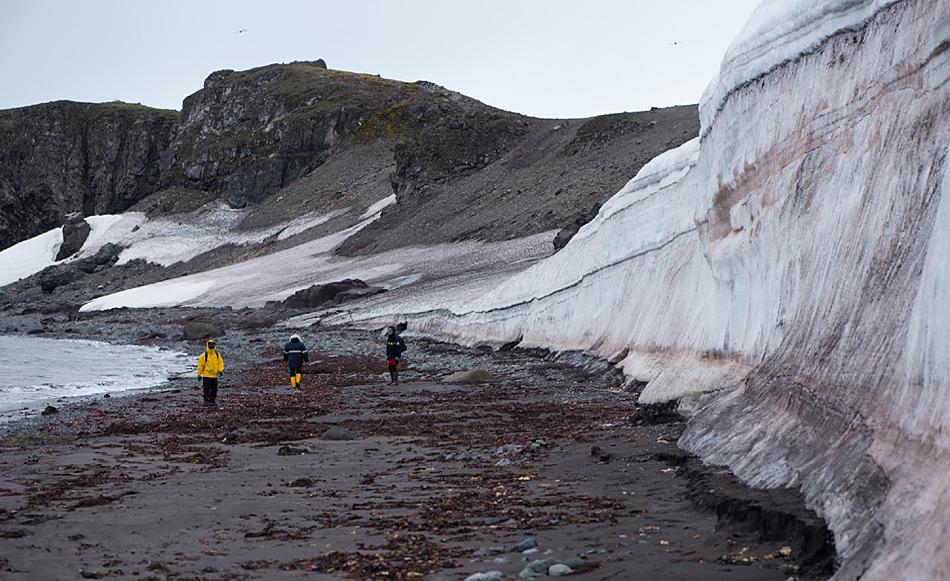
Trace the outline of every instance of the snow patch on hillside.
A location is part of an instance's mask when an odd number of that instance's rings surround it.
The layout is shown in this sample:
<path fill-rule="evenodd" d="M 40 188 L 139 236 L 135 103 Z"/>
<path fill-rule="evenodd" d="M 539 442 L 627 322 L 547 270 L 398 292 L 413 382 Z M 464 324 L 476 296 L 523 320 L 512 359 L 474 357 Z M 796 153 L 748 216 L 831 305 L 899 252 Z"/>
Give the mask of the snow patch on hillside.
<path fill-rule="evenodd" d="M 110 241 L 109 239 L 110 233 L 115 226 L 123 221 L 131 222 L 128 227 L 128 231 L 144 222 L 144 214 L 136 213 L 123 215 L 113 214 L 89 216 L 85 218 L 86 223 L 90 226 L 90 232 L 79 251 L 75 257 L 80 258 L 93 255 L 106 243 Z"/>
<path fill-rule="evenodd" d="M 338 218 L 349 212 L 349 207 L 324 213 L 310 212 L 288 222 L 282 222 L 270 227 L 246 231 L 238 230 L 237 225 L 247 216 L 247 210 L 236 210 L 216 201 L 191 213 L 150 219 L 142 212 L 129 212 L 117 215 L 98 215 L 85 218 L 90 227 L 90 233 L 77 253 L 58 263 L 55 259 L 63 240 L 63 228 L 59 227 L 0 251 L 0 286 L 7 285 L 37 273 L 47 267 L 95 255 L 106 243 L 114 243 L 124 248 L 117 263 L 121 265 L 137 259 L 165 266 L 188 261 L 204 253 L 226 245 L 241 246 L 260 243 L 272 237 L 282 241 Z M 371 206 L 373 212 L 354 226 L 324 239 L 322 244 L 336 245 L 341 240 L 379 217 L 380 210 L 389 203 L 387 198 Z"/>
<path fill-rule="evenodd" d="M 63 228 L 59 227 L 19 243 L 0 251 L 0 287 L 7 285 L 32 275 L 56 263 L 56 257 L 63 240 Z"/>
<path fill-rule="evenodd" d="M 550 254 L 554 231 L 518 240 L 498 243 L 467 242 L 426 247 L 411 247 L 364 257 L 337 257 L 333 252 L 341 243 L 377 218 L 378 214 L 344 230 L 277 252 L 218 268 L 101 297 L 81 306 L 82 311 L 103 310 L 124 307 L 150 307 L 180 305 L 195 306 L 262 306 L 269 301 L 279 301 L 302 289 L 346 278 L 359 278 L 390 289 L 399 289 L 408 285 L 415 291 L 422 287 L 424 300 L 445 304 L 460 304 L 466 297 L 486 292 L 511 274 Z M 405 307 L 398 297 L 404 293 L 391 292 L 379 296 L 384 303 L 391 300 Z M 451 278 L 465 287 L 452 287 Z"/>
<path fill-rule="evenodd" d="M 150 219 L 140 212 L 130 212 L 120 215 L 94 216 L 86 219 L 93 231 L 76 257 L 93 255 L 103 244 L 111 242 L 124 247 L 117 264 L 125 264 L 132 260 L 139 259 L 165 266 L 190 260 L 201 254 L 226 245 L 242 246 L 261 242 L 275 235 L 278 240 L 284 240 L 327 222 L 346 213 L 348 208 L 326 213 L 311 212 L 288 222 L 280 223 L 270 227 L 246 231 L 237 230 L 237 225 L 247 216 L 247 210 L 235 210 L 217 201 L 191 213 Z"/>
<path fill-rule="evenodd" d="M 347 208 L 341 208 L 327 213 L 311 212 L 293 220 L 282 229 L 278 236 L 278 240 L 282 241 L 296 235 L 307 231 L 315 227 L 326 223 L 333 219 L 345 214 L 350 210 Z"/>
<path fill-rule="evenodd" d="M 216 280 L 178 279 L 172 279 L 150 285 L 125 290 L 95 299 L 82 306 L 80 310 L 84 312 L 125 307 L 132 308 L 167 307 L 179 305 L 200 296 L 208 291 L 216 284 Z"/>
<path fill-rule="evenodd" d="M 364 213 L 360 216 L 360 220 L 376 217 L 387 207 L 396 203 L 396 195 L 392 194 L 370 205 Z"/>
<path fill-rule="evenodd" d="M 186 217 L 165 217 L 141 221 L 138 229 L 123 236 L 111 236 L 120 245 L 127 246 L 120 255 L 118 264 L 124 264 L 132 260 L 139 259 L 165 266 L 187 261 L 201 254 L 227 244 L 242 245 L 261 242 L 269 236 L 277 233 L 276 229 L 270 229 L 245 233 L 232 232 L 246 213 L 218 203 L 204 208 Z"/>

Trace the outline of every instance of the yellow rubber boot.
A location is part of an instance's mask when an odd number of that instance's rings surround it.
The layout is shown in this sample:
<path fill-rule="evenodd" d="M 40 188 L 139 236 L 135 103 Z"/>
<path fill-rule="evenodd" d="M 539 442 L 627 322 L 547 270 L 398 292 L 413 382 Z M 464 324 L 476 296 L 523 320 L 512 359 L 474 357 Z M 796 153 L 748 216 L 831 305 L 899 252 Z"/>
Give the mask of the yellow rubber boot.
<path fill-rule="evenodd" d="M 291 376 L 290 379 L 290 383 L 292 388 L 295 389 L 297 388 L 297 381 L 296 376 Z"/>
<path fill-rule="evenodd" d="M 295 377 L 297 386 L 299 388 L 301 385 L 302 379 L 301 374 L 297 373 Z"/>

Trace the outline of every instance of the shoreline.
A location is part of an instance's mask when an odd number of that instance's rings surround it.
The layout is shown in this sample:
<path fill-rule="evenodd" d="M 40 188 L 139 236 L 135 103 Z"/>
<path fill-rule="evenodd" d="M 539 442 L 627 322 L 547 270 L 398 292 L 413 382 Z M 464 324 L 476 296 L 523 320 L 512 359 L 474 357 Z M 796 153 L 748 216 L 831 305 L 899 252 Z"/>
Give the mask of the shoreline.
<path fill-rule="evenodd" d="M 29 430 L 36 421 L 42 419 L 43 413 L 48 405 L 56 409 L 55 414 L 68 413 L 76 406 L 86 405 L 105 399 L 119 399 L 129 397 L 144 397 L 153 392 L 173 391 L 178 390 L 173 384 L 181 378 L 170 378 L 161 383 L 145 387 L 135 387 L 113 391 L 109 391 L 73 396 L 60 396 L 31 405 L 9 410 L 0 410 L 0 437 L 9 432 Z"/>
<path fill-rule="evenodd" d="M 407 371 L 399 388 L 386 388 L 376 333 L 344 328 L 310 328 L 303 336 L 314 355 L 305 373 L 304 393 L 291 394 L 277 352 L 287 330 L 272 327 L 278 317 L 269 312 L 192 309 L 149 309 L 31 322 L 29 316 L 0 316 L 0 325 L 73 327 L 123 342 L 187 346 L 173 332 L 188 317 L 210 319 L 229 328 L 219 342 L 228 368 L 216 408 L 203 408 L 193 379 L 171 381 L 160 387 L 65 405 L 59 413 L 2 432 L 0 452 L 5 474 L 0 481 L 0 569 L 14 579 L 65 571 L 87 578 L 295 578 L 309 571 L 347 578 L 461 579 L 472 573 L 498 570 L 511 579 L 537 559 L 573 565 L 578 579 L 620 578 L 632 571 L 658 578 L 786 579 L 827 577 L 835 556 L 828 531 L 794 491 L 752 491 L 720 468 L 707 466 L 674 445 L 686 421 L 667 410 L 637 407 L 635 392 L 621 390 L 614 376 L 575 367 L 537 353 L 491 351 L 411 338 Z M 448 372 L 485 368 L 494 380 L 468 383 L 445 383 Z M 537 552 L 512 552 L 513 546 L 530 537 L 540 545 Z M 330 428 L 343 428 L 353 439 L 324 439 Z M 112 523 L 108 529 L 88 519 Z M 57 547 L 52 556 L 41 547 Z"/>
<path fill-rule="evenodd" d="M 148 374 L 136 373 L 135 369 L 127 370 L 132 377 L 119 382 L 115 381 L 113 371 L 102 369 L 102 360 L 87 370 L 89 374 L 80 382 L 77 376 L 62 378 L 41 377 L 46 383 L 7 385 L 0 381 L 0 390 L 10 387 L 14 392 L 32 390 L 33 399 L 17 401 L 4 401 L 0 410 L 0 436 L 6 431 L 20 429 L 44 414 L 59 413 L 61 407 L 84 403 L 136 393 L 141 394 L 165 388 L 175 381 L 194 374 L 191 355 L 178 348 L 170 346 L 146 346 L 103 340 L 109 338 L 53 337 L 42 336 L 44 350 L 52 354 L 50 360 L 43 363 L 53 365 L 81 365 L 93 354 L 91 350 L 115 348 L 115 352 L 110 352 L 108 367 L 114 367 L 113 361 L 140 361 L 140 357 L 145 357 L 150 367 Z M 0 333 L 0 339 L 13 338 L 28 342 L 37 335 Z M 11 345 L 2 342 L 3 347 L 15 350 L 30 346 L 16 341 Z M 65 358 L 56 353 L 58 348 L 68 351 Z M 76 352 L 78 344 L 89 349 Z M 82 392 L 72 396 L 75 391 Z"/>

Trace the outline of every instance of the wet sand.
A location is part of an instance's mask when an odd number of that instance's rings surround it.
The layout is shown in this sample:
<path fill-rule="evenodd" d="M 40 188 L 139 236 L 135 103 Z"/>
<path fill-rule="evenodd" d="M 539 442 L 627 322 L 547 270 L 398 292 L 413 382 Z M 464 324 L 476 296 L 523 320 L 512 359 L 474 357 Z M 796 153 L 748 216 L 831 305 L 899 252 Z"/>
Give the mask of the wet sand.
<path fill-rule="evenodd" d="M 216 407 L 205 407 L 191 378 L 172 382 L 165 390 L 64 405 L 61 412 L 9 430 L 0 442 L 0 577 L 12 579 L 177 579 L 388 578 L 463 579 L 476 572 L 499 571 L 512 580 L 536 559 L 570 565 L 577 579 L 755 579 L 820 578 L 828 574 L 833 550 L 823 524 L 792 491 L 750 491 L 721 469 L 704 466 L 675 446 L 684 420 L 664 410 L 637 408 L 635 392 L 622 389 L 616 375 L 593 363 L 586 370 L 533 351 L 489 352 L 411 338 L 403 384 L 386 387 L 376 334 L 358 330 L 314 329 L 304 334 L 313 356 L 305 371 L 305 389 L 295 394 L 285 384 L 284 364 L 275 355 L 277 330 L 249 325 L 219 340 L 229 364 Z M 128 313 L 89 317 L 84 323 L 122 341 L 138 334 L 171 346 L 189 346 L 170 336 L 176 312 L 155 312 L 139 318 Z M 442 380 L 451 371 L 485 368 L 494 380 L 454 384 Z M 524 553 L 512 549 L 529 538 L 538 546 Z M 70 325 L 83 329 L 77 321 L 48 321 L 45 326 Z M 332 428 L 348 439 L 333 440 L 322 437 Z"/>

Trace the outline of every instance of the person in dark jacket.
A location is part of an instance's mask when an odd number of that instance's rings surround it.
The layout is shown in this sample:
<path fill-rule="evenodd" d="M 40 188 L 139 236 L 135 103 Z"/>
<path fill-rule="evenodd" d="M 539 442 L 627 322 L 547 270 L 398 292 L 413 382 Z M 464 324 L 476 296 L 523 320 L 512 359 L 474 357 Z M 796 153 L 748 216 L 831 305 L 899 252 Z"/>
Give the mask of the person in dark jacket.
<path fill-rule="evenodd" d="M 300 388 L 302 378 L 301 373 L 304 362 L 310 360 L 306 346 L 302 342 L 298 334 L 293 334 L 284 348 L 284 360 L 287 361 L 290 373 L 290 383 L 292 388 L 296 389 Z"/>
<path fill-rule="evenodd" d="M 391 378 L 389 385 L 398 385 L 398 366 L 402 354 L 406 349 L 405 341 L 399 336 L 395 327 L 391 326 L 387 328 L 386 354 L 388 362 L 388 368 Z"/>

